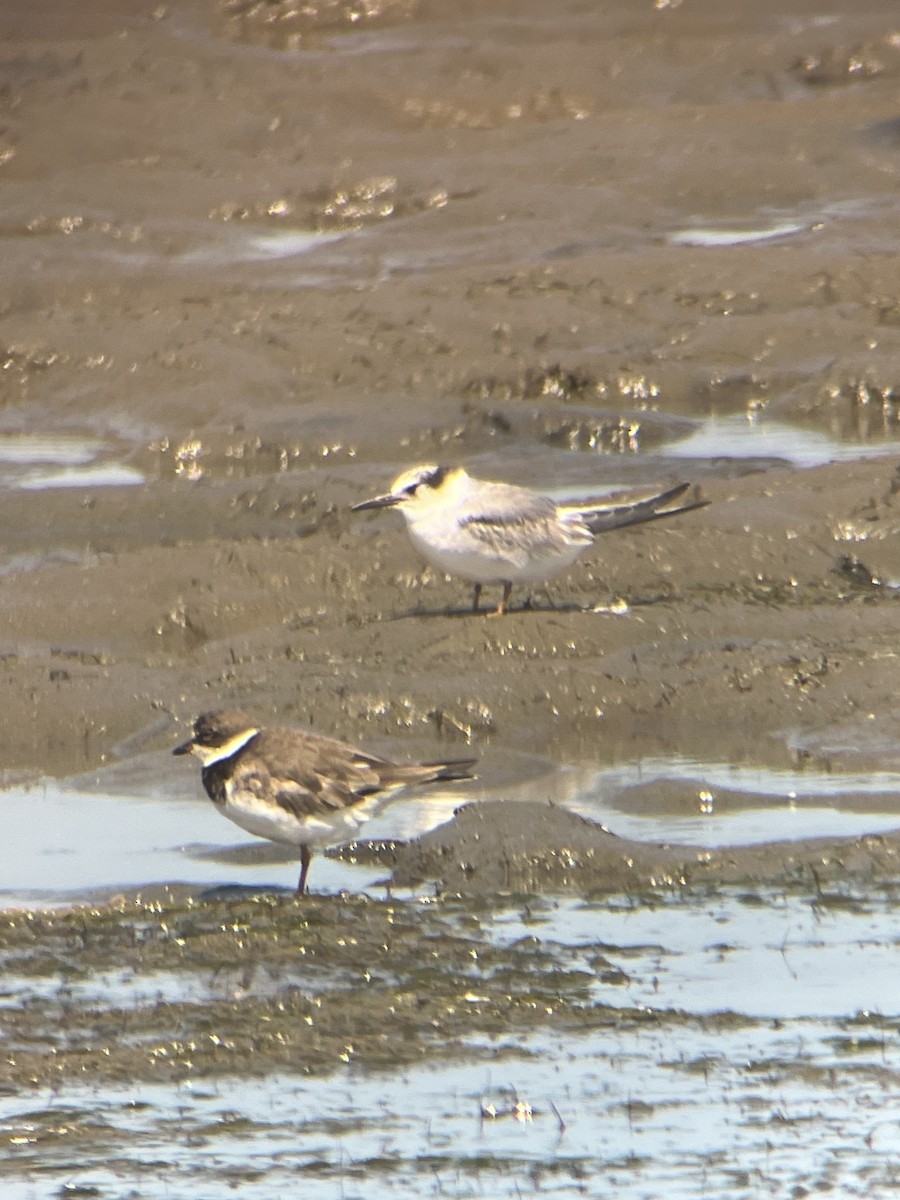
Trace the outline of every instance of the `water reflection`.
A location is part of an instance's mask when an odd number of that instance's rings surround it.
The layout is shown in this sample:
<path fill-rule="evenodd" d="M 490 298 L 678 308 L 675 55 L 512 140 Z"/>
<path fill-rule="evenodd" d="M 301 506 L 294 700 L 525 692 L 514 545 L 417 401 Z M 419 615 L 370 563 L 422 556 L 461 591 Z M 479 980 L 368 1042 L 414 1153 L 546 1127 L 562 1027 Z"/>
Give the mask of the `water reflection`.
<path fill-rule="evenodd" d="M 365 839 L 407 841 L 448 821 L 463 803 L 517 800 L 561 805 L 604 825 L 619 836 L 647 842 L 714 847 L 827 837 L 855 837 L 900 827 L 896 798 L 900 790 L 900 774 L 895 772 L 843 773 L 810 769 L 795 772 L 757 765 L 702 762 L 675 756 L 601 766 L 591 763 L 559 768 L 542 759 L 489 750 L 482 757 L 478 782 L 435 789 L 394 802 L 365 827 Z M 297 875 L 295 850 L 254 839 L 235 843 L 233 826 L 222 819 L 191 779 L 164 755 L 148 754 L 68 783 L 48 779 L 31 787 L 12 787 L 1 794 L 8 831 L 0 856 L 0 907 L 58 904 L 111 888 L 138 887 L 176 881 L 210 885 L 235 884 L 294 889 Z M 389 873 L 383 866 L 324 858 L 317 861 L 315 889 L 322 892 L 375 890 Z"/>
<path fill-rule="evenodd" d="M 849 461 L 895 454 L 898 449 L 895 431 L 889 428 L 882 429 L 880 441 L 876 431 L 870 431 L 874 440 L 866 442 L 855 440 L 843 441 L 812 429 L 793 425 L 774 419 L 756 419 L 742 413 L 706 419 L 688 436 L 667 446 L 666 453 L 668 457 L 698 459 L 733 458 L 743 459 L 756 458 L 789 462 L 800 467 L 809 468 L 833 462 Z"/>
<path fill-rule="evenodd" d="M 143 473 L 115 459 L 116 449 L 100 439 L 64 435 L 0 434 L 0 488 L 30 490 L 138 485 L 144 482 Z"/>

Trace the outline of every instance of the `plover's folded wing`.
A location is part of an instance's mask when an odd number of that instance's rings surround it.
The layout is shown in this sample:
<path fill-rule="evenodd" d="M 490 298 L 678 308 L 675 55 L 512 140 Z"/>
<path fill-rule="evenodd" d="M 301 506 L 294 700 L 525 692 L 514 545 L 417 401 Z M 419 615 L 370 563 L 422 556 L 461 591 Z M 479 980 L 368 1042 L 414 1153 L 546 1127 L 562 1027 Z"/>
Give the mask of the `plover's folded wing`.
<path fill-rule="evenodd" d="M 362 753 L 357 754 L 335 742 L 333 751 L 330 746 L 318 748 L 272 780 L 276 803 L 299 816 L 325 811 L 334 811 L 355 805 L 365 798 L 384 790 L 382 760 Z"/>

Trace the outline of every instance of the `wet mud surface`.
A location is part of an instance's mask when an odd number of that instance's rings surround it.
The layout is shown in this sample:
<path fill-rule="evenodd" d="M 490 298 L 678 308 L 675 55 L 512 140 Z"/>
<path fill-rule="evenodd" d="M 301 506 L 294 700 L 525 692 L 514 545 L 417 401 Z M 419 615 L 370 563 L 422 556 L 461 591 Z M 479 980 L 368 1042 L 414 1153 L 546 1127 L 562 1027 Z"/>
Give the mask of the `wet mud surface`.
<path fill-rule="evenodd" d="M 895 463 L 897 151 L 886 132 L 895 58 L 884 5 L 871 4 L 819 27 L 814 9 L 745 15 L 715 6 L 676 6 L 637 18 L 629 4 L 547 21 L 541 6 L 436 12 L 426 5 L 368 5 L 364 20 L 343 6 L 106 4 L 75 28 L 50 1 L 13 19 L 7 66 L 2 424 L 12 474 L 0 497 L 5 546 L 0 724 L 7 770 L 66 775 L 98 766 L 141 729 L 161 747 L 160 715 L 184 721 L 212 703 L 239 701 L 355 740 L 415 731 L 450 741 L 529 745 L 559 761 L 675 748 L 699 756 L 785 758 L 784 741 L 840 725 L 847 743 L 893 738 L 893 619 L 900 575 Z M 546 487 L 593 488 L 686 477 L 700 484 L 712 507 L 666 526 L 609 536 L 528 610 L 497 624 L 462 619 L 467 589 L 423 572 L 395 517 L 350 515 L 346 508 L 418 459 L 466 462 L 475 471 Z M 735 424 L 759 427 L 758 453 L 728 450 Z M 762 237 L 790 211 L 802 232 Z M 114 470 L 133 471 L 132 486 L 115 486 Z M 712 420 L 711 441 L 689 447 Z"/>
<path fill-rule="evenodd" d="M 649 844 L 612 834 L 602 826 L 563 809 L 528 803 L 466 805 L 453 820 L 398 849 L 392 879 L 399 886 L 418 886 L 431 880 L 452 893 L 478 894 L 559 892 L 573 890 L 582 895 L 609 892 L 639 893 L 648 888 L 661 888 L 691 894 L 707 885 L 819 886 L 853 879 L 857 884 L 896 877 L 900 835 L 821 839 L 716 848 Z"/>
<path fill-rule="evenodd" d="M 538 1177 L 550 1195 L 601 1194 L 612 1179 L 625 1196 L 645 1195 L 667 1179 L 677 1194 L 693 1195 L 696 1171 L 720 1194 L 755 1195 L 764 1183 L 783 1195 L 813 1185 L 857 1195 L 891 1186 L 896 1125 L 878 1099 L 896 1087 L 897 1016 L 887 1016 L 895 982 L 894 885 L 855 891 L 845 885 L 817 889 L 725 889 L 675 902 L 657 889 L 633 889 L 626 899 L 567 904 L 530 895 L 466 902 L 202 895 L 168 887 L 70 911 L 8 914 L 2 920 L 4 1052 L 0 1074 L 0 1121 L 7 1146 L 0 1175 L 10 1196 L 31 1196 L 49 1180 L 102 1195 L 126 1195 L 132 1182 L 153 1198 L 175 1185 L 190 1195 L 237 1184 L 254 1198 L 305 1179 L 330 1197 L 354 1187 L 389 1194 L 431 1176 L 453 1195 L 515 1195 Z"/>
<path fill-rule="evenodd" d="M 490 951 L 482 943 L 478 906 L 377 903 L 362 897 L 304 902 L 269 896 L 207 900 L 160 889 L 157 898 L 116 899 L 100 909 L 6 917 L 4 955 L 8 972 L 32 983 L 35 995 L 27 1007 L 8 1014 L 7 1037 L 17 1052 L 6 1065 L 8 1085 L 26 1078 L 41 1088 L 75 1073 L 93 1082 L 238 1072 L 253 1074 L 289 1069 L 317 1075 L 335 1069 L 343 1054 L 372 1069 L 462 1052 L 473 1033 L 515 1037 L 515 1026 L 527 1026 L 537 1005 L 557 1011 L 555 1019 L 576 1020 L 586 998 L 587 977 L 566 981 L 558 963 L 551 983 L 536 970 L 541 954 L 533 947 Z M 87 993 L 107 993 L 113 975 L 119 979 L 126 1007 L 103 1015 Z M 36 1010 L 60 1031 L 54 1046 L 29 1046 Z M 475 1006 L 464 997 L 490 978 L 498 985 Z M 42 990 L 64 975 L 66 991 L 41 997 Z M 181 1049 L 168 1049 L 174 1029 L 184 1033 Z M 154 1000 L 155 978 L 164 975 L 159 1000 Z"/>
<path fill-rule="evenodd" d="M 375 3 L 38 3 L 4 12 L 0 56 L 0 739 L 7 811 L 29 827 L 27 784 L 35 784 L 34 888 L 52 905 L 55 813 L 115 824 L 87 787 L 122 800 L 198 789 L 192 772 L 174 776 L 169 751 L 198 712 L 231 703 L 402 757 L 479 754 L 484 794 L 432 831 L 371 852 L 381 887 L 348 897 L 319 860 L 326 893 L 302 905 L 281 894 L 204 894 L 205 875 L 155 876 L 149 850 L 172 845 L 148 803 L 146 887 L 104 873 L 77 908 L 9 912 L 2 920 L 2 1129 L 12 1152 L 3 1194 L 32 1200 L 47 1179 L 118 1197 L 138 1174 L 149 1197 L 235 1187 L 267 1199 L 301 1168 L 330 1196 L 431 1185 L 451 1195 L 522 1193 L 698 1195 L 692 1179 L 728 1195 L 870 1194 L 897 1183 L 880 1102 L 896 1085 L 896 1003 L 889 990 L 897 836 L 889 827 L 900 748 L 896 711 L 900 560 L 897 30 L 894 0 L 823 13 L 818 3 L 602 5 Z M 602 538 L 595 551 L 501 620 L 471 617 L 468 586 L 422 568 L 396 514 L 348 511 L 416 461 L 461 462 L 473 473 L 571 495 L 690 479 L 711 505 L 680 519 Z M 804 779 L 827 808 L 880 818 L 839 839 L 833 823 L 791 834 L 784 815 L 804 805 Z M 486 1066 L 498 1056 L 539 1094 L 534 1155 L 516 1139 L 526 1122 Z M 303 1159 L 272 1095 L 327 1116 L 302 1126 Z M 436 1129 L 415 1127 L 397 1090 L 402 1072 Z M 727 844 L 731 816 L 754 816 L 753 836 Z M 754 770 L 776 781 L 764 802 L 746 779 Z M 724 835 L 672 835 L 688 818 Z M 357 1103 L 335 1101 L 332 1080 L 353 1083 Z M 151 1167 L 169 1132 L 170 1168 Z M 690 764 L 656 778 L 646 763 Z M 570 1064 L 569 1106 L 555 1069 Z M 217 860 L 231 883 L 240 856 Z"/>

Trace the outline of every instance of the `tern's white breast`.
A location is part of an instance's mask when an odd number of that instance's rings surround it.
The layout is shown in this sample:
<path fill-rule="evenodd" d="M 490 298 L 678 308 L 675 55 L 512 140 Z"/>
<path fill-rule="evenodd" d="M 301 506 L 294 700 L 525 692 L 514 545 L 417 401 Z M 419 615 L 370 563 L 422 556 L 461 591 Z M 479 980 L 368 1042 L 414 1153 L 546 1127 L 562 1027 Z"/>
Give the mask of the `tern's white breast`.
<path fill-rule="evenodd" d="M 564 520 L 554 523 L 548 531 L 546 526 L 530 528 L 526 522 L 505 527 L 502 523 L 494 523 L 479 532 L 471 525 L 461 524 L 457 513 L 437 514 L 431 513 L 421 519 L 409 518 L 409 533 L 413 543 L 426 560 L 439 569 L 469 581 L 481 584 L 522 581 L 539 582 L 547 579 L 571 565 L 593 541 L 584 530 L 577 532 Z"/>

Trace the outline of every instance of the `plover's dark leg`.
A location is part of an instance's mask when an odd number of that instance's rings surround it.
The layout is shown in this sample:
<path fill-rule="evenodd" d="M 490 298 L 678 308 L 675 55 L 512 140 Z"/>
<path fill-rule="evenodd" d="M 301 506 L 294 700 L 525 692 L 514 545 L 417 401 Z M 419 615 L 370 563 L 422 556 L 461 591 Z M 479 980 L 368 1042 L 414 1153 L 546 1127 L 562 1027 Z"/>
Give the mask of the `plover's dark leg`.
<path fill-rule="evenodd" d="M 305 894 L 306 888 L 306 880 L 312 856 L 311 852 L 308 846 L 304 844 L 300 846 L 300 854 L 301 868 L 297 890 L 297 894 L 301 895 Z"/>
<path fill-rule="evenodd" d="M 479 611 L 480 601 L 482 589 L 482 585 L 479 583 L 475 583 L 473 591 L 473 601 L 472 610 L 475 614 Z"/>

